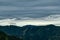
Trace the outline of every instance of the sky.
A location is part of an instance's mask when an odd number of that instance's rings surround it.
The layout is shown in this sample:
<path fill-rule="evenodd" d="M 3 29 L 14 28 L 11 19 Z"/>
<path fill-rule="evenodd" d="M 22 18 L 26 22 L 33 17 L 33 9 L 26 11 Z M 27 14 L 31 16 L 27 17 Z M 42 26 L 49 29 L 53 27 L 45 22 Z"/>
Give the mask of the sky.
<path fill-rule="evenodd" d="M 11 24 L 19 26 L 28 25 L 46 25 L 50 24 L 59 25 L 60 27 L 60 0 L 0 0 L 0 25 L 13 25 Z"/>

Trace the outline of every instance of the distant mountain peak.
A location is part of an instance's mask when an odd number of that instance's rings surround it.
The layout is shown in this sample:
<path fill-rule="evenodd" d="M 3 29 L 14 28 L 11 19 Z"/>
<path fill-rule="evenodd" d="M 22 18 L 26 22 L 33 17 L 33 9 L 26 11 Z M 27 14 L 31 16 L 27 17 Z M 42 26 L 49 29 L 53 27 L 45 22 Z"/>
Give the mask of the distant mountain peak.
<path fill-rule="evenodd" d="M 52 24 L 48 25 L 46 26 L 56 26 Z"/>

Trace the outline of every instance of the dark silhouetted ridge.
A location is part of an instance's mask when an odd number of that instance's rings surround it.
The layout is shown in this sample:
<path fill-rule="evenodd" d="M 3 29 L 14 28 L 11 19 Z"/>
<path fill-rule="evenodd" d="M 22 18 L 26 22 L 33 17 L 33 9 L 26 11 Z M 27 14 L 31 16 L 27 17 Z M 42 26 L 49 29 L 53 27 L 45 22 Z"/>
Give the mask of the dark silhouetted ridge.
<path fill-rule="evenodd" d="M 0 38 L 1 36 L 0 40 L 60 40 L 60 26 L 56 26 L 51 24 L 52 25 L 40 26 L 30 25 L 26 25 L 22 27 L 12 25 L 8 26 L 0 26 Z"/>

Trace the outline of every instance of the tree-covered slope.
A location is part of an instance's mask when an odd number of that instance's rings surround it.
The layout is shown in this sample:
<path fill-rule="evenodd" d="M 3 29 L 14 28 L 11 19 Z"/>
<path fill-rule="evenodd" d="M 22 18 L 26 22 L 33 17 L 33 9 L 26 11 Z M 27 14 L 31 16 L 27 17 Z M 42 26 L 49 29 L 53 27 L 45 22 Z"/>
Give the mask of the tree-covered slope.
<path fill-rule="evenodd" d="M 1 40 L 5 39 L 3 40 L 60 40 L 60 26 L 49 25 L 45 26 L 40 26 L 28 25 L 22 27 L 10 25 L 11 26 L 0 26 L 0 38 Z M 1 39 L 2 37 L 3 39 Z"/>

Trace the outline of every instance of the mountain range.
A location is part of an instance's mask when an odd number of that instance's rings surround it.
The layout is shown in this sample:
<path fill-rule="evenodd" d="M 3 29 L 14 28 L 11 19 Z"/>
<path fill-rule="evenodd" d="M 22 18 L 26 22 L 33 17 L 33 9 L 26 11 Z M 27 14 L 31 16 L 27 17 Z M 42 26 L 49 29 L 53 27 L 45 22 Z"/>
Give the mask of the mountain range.
<path fill-rule="evenodd" d="M 52 25 L 40 26 L 28 25 L 26 25 L 22 27 L 12 25 L 8 26 L 0 26 L 0 31 L 2 31 L 3 32 L 10 37 L 10 40 L 12 36 L 15 36 L 17 38 L 21 38 L 18 40 L 60 40 L 60 26 L 56 26 L 51 24 Z M 1 33 L 2 32 L 0 32 L 0 33 Z M 14 38 L 14 40 L 15 40 L 15 39 Z M 17 40 L 17 39 L 16 38 L 16 40 Z"/>

